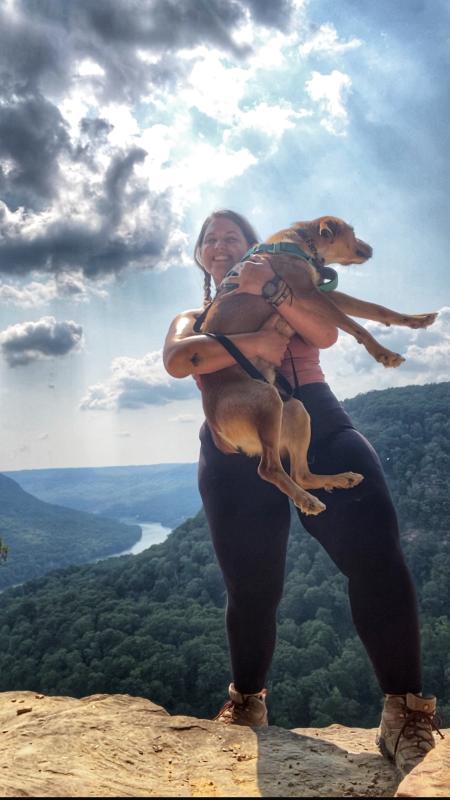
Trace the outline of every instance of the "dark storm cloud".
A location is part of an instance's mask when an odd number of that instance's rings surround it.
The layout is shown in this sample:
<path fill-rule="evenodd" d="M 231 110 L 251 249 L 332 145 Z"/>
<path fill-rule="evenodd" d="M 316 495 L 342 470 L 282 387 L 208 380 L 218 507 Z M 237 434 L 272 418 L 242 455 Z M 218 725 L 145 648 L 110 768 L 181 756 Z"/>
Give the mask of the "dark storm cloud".
<path fill-rule="evenodd" d="M 57 21 L 66 30 L 75 28 L 86 33 L 90 42 L 94 39 L 107 44 L 126 45 L 161 49 L 190 47 L 204 43 L 239 52 L 231 34 L 236 26 L 243 22 L 247 8 L 256 22 L 283 28 L 289 20 L 291 5 L 290 0 L 117 0 L 95 0 L 78 0 L 72 3 L 51 0 L 44 3 L 40 0 L 23 0 L 20 4 L 26 13 L 43 20 Z"/>
<path fill-rule="evenodd" d="M 172 57 L 179 48 L 189 48 L 203 44 L 217 47 L 240 57 L 249 51 L 247 44 L 237 45 L 232 34 L 245 20 L 248 11 L 255 22 L 271 27 L 286 29 L 292 9 L 290 0 L 94 0 L 77 0 L 73 3 L 66 0 L 16 0 L 13 13 L 0 8 L 0 66 L 2 84 L 20 91 L 38 87 L 62 88 L 71 79 L 74 60 L 90 57 L 104 69 L 106 74 L 98 86 L 104 93 L 116 98 L 137 97 L 147 84 L 150 77 L 153 82 L 175 79 L 184 66 Z M 163 57 L 159 65 L 148 65 L 139 58 L 139 49 Z"/>
<path fill-rule="evenodd" d="M 46 76 L 51 76 L 53 83 L 63 85 L 67 79 L 67 73 L 70 56 L 70 47 L 66 43 L 67 36 L 57 25 L 48 21 L 43 23 L 33 14 L 20 15 L 17 5 L 15 12 L 11 14 L 6 7 L 0 8 L 0 59 L 1 91 L 20 93 L 29 92 L 36 88 Z"/>
<path fill-rule="evenodd" d="M 42 203 L 52 199 L 57 193 L 56 187 L 59 176 L 58 158 L 63 151 L 69 152 L 70 148 L 65 123 L 58 109 L 39 94 L 25 98 L 11 99 L 9 104 L 0 104 L 0 157 L 13 165 L 7 172 L 2 169 L 1 182 L 2 197 L 13 211 L 21 204 L 31 208 L 42 208 Z"/>
<path fill-rule="evenodd" d="M 192 66 L 176 56 L 177 50 L 202 44 L 218 47 L 238 58 L 248 53 L 248 46 L 235 44 L 232 35 L 250 12 L 258 23 L 283 28 L 289 15 L 289 0 L 270 3 L 266 0 L 59 0 L 18 0 L 10 7 L 0 8 L 0 194 L 0 272 L 15 276 L 35 270 L 54 272 L 79 268 L 89 277 L 116 272 L 128 265 L 152 266 L 165 250 L 176 223 L 168 194 L 158 195 L 134 174 L 136 166 L 145 158 L 145 151 L 135 148 L 124 153 L 107 143 L 111 125 L 100 117 L 82 119 L 77 139 L 57 106 L 74 86 L 82 93 L 85 86 L 96 104 L 112 102 L 134 104 L 157 88 L 174 85 Z M 79 64 L 87 58 L 100 67 L 102 74 L 80 75 Z M 79 184 L 68 185 L 73 165 Z M 70 208 L 76 208 L 76 218 L 70 219 Z M 69 188 L 70 204 L 64 203 Z M 124 225 L 125 211 L 130 217 Z M 153 58 L 143 60 L 142 53 Z"/>
<path fill-rule="evenodd" d="M 167 198 L 163 195 L 153 195 L 136 183 L 130 185 L 134 165 L 145 158 L 145 151 L 140 148 L 135 148 L 125 154 L 116 154 L 105 174 L 101 193 L 95 203 L 97 225 L 88 219 L 82 222 L 73 222 L 62 217 L 46 226 L 43 232 L 32 235 L 12 236 L 9 232 L 10 225 L 6 213 L 0 208 L 0 271 L 11 275 L 25 274 L 33 270 L 59 273 L 69 269 L 81 269 L 87 277 L 97 277 L 110 273 L 118 272 L 126 266 L 137 266 L 152 267 L 163 252 L 170 232 L 171 212 Z M 117 233 L 117 228 L 125 215 L 129 215 L 142 204 L 146 218 L 145 227 L 138 228 L 123 236 Z"/>
<path fill-rule="evenodd" d="M 171 221 L 171 210 L 165 195 L 153 195 L 137 183 L 130 183 L 134 165 L 144 159 L 146 154 L 141 148 L 135 148 L 125 154 L 116 154 L 105 173 L 102 190 L 94 205 L 97 221 L 87 219 L 82 222 L 73 222 L 63 217 L 48 224 L 41 234 L 14 236 L 9 233 L 10 226 L 6 212 L 0 215 L 0 270 L 10 275 L 25 274 L 35 269 L 57 273 L 71 268 L 82 269 L 86 276 L 94 277 L 117 272 L 129 265 L 153 266 L 156 259 L 160 257 L 167 243 Z M 142 205 L 146 214 L 146 225 L 123 237 L 116 231 L 125 213 L 129 214 Z"/>
<path fill-rule="evenodd" d="M 105 189 L 103 202 L 99 205 L 107 219 L 110 226 L 116 227 L 119 223 L 125 210 L 125 191 L 133 170 L 134 165 L 145 160 L 146 156 L 146 151 L 141 148 L 135 148 L 123 157 L 117 157 L 113 159 L 106 172 L 104 184 Z M 132 198 L 126 197 L 127 209 L 132 202 Z M 139 197 L 139 191 L 136 196 Z"/>
<path fill-rule="evenodd" d="M 54 317 L 45 317 L 36 322 L 26 322 L 13 325 L 0 334 L 0 342 L 2 353 L 9 366 L 13 367 L 26 365 L 43 358 L 50 358 L 63 356 L 80 347 L 82 336 L 82 328 L 73 321 L 57 322 Z"/>
<path fill-rule="evenodd" d="M 275 27 L 284 31 L 288 30 L 292 12 L 292 4 L 290 0 L 278 0 L 278 2 L 273 2 L 273 0 L 247 0 L 246 4 L 250 11 L 255 22 L 270 27 Z"/>
<path fill-rule="evenodd" d="M 71 2 L 64 0 L 21 0 L 17 4 L 27 22 L 23 25 L 7 23 L 10 39 L 28 38 L 29 56 L 19 56 L 21 80 L 29 79 L 34 83 L 41 77 L 57 82 L 69 74 L 71 59 L 90 57 L 106 71 L 101 87 L 104 97 L 129 99 L 137 98 L 149 82 L 166 85 L 182 75 L 187 66 L 172 57 L 176 50 L 203 45 L 214 46 L 229 52 L 236 57 L 243 57 L 250 49 L 247 44 L 235 44 L 233 33 L 245 20 L 248 11 L 256 23 L 285 30 L 288 25 L 292 8 L 290 0 L 95 0 L 78 0 Z M 161 55 L 161 62 L 149 66 L 139 58 L 138 49 Z M 15 65 L 18 57 L 10 43 L 7 61 Z M 54 43 L 63 42 L 63 46 Z"/>

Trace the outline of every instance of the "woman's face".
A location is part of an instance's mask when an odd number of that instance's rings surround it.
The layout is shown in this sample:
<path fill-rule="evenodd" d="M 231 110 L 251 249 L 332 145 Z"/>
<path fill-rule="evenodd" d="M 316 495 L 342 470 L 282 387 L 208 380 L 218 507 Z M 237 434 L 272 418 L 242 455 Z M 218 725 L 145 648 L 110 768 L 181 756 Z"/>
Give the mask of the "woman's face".
<path fill-rule="evenodd" d="M 239 261 L 249 248 L 246 238 L 237 224 L 225 217 L 216 217 L 211 221 L 206 229 L 202 244 L 200 248 L 200 260 L 205 270 L 212 275 L 217 286 L 229 270 Z"/>

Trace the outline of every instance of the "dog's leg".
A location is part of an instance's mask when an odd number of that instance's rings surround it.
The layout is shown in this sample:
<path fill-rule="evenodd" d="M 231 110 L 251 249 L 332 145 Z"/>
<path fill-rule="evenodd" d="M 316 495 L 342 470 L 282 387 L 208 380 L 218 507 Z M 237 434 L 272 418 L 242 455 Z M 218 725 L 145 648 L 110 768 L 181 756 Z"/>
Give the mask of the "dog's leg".
<path fill-rule="evenodd" d="M 300 305 L 306 309 L 326 318 L 331 323 L 353 336 L 358 342 L 363 344 L 368 352 L 380 363 L 387 367 L 398 367 L 405 359 L 399 354 L 389 350 L 380 344 L 367 330 L 345 314 L 332 301 L 329 296 L 319 291 L 316 287 L 312 287 L 310 291 L 295 296 Z"/>
<path fill-rule="evenodd" d="M 323 293 L 314 285 L 311 268 L 296 267 L 293 259 L 286 258 L 282 259 L 272 258 L 271 264 L 274 271 L 288 284 L 300 306 L 304 307 L 308 312 L 312 312 L 320 316 L 324 316 L 328 321 L 356 338 L 358 343 L 362 343 L 375 360 L 387 367 L 398 367 L 405 359 L 399 354 L 393 352 L 379 344 L 376 340 L 367 330 L 345 314 L 338 305 L 334 303 L 329 295 Z"/>
<path fill-rule="evenodd" d="M 305 515 L 316 515 L 325 509 L 325 505 L 294 482 L 284 469 L 280 457 L 280 438 L 283 409 L 283 403 L 275 389 L 271 395 L 271 401 L 259 408 L 254 420 L 261 445 L 262 451 L 261 460 L 257 470 L 260 477 L 274 484 L 279 489 L 290 497 L 294 503 Z"/>
<path fill-rule="evenodd" d="M 302 403 L 293 398 L 284 404 L 281 437 L 281 453 L 288 452 L 290 460 L 290 473 L 293 480 L 306 489 L 316 489 L 323 488 L 329 492 L 334 488 L 351 488 L 359 484 L 363 479 L 363 475 L 351 471 L 332 475 L 319 475 L 311 473 L 307 460 L 307 454 L 310 442 L 310 417 Z"/>
<path fill-rule="evenodd" d="M 227 455 L 234 454 L 240 450 L 228 441 L 209 423 L 209 426 L 212 438 L 215 445 L 218 450 Z"/>
<path fill-rule="evenodd" d="M 400 313 L 380 305 L 357 299 L 338 291 L 334 291 L 329 295 L 329 299 L 343 312 L 357 317 L 379 322 L 387 326 L 394 325 L 406 326 L 414 329 L 425 328 L 434 323 L 438 315 L 436 312 L 409 315 Z"/>

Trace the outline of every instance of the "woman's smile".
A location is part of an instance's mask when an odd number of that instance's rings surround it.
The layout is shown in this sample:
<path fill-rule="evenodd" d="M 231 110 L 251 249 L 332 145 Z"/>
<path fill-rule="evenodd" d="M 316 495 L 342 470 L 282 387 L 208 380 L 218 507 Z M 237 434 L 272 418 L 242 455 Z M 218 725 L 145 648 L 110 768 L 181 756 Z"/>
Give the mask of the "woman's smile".
<path fill-rule="evenodd" d="M 206 230 L 200 251 L 201 261 L 205 270 L 212 275 L 217 286 L 226 274 L 242 257 L 248 249 L 248 244 L 239 226 L 232 221 L 224 217 L 218 217 L 213 219 Z"/>

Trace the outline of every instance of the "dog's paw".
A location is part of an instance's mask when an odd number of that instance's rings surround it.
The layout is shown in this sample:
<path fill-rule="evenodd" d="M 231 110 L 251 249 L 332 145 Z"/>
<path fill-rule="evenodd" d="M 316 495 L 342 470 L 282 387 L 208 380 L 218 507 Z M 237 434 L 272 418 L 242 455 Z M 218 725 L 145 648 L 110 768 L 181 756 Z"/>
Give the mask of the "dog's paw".
<path fill-rule="evenodd" d="M 395 368 L 405 361 L 405 358 L 399 354 L 386 349 L 387 348 L 380 348 L 375 355 L 376 360 L 380 363 L 387 368 Z"/>
<path fill-rule="evenodd" d="M 307 484 L 303 483 L 303 485 L 313 489 L 321 488 L 330 493 L 336 488 L 343 489 L 351 488 L 359 484 L 364 479 L 363 475 L 349 471 L 343 473 L 328 475 L 318 475 L 310 474 Z"/>
<path fill-rule="evenodd" d="M 428 313 L 412 315 L 404 315 L 400 324 L 414 329 L 426 328 L 434 323 L 438 315 L 438 312 L 431 312 L 433 313 Z"/>
<path fill-rule="evenodd" d="M 344 473 L 333 476 L 333 486 L 337 488 L 351 488 L 356 486 L 364 479 L 363 475 L 349 471 Z"/>
<path fill-rule="evenodd" d="M 300 510 L 300 511 L 306 515 L 316 515 L 320 513 L 326 509 L 326 505 L 312 495 L 306 492 L 294 503 Z"/>

